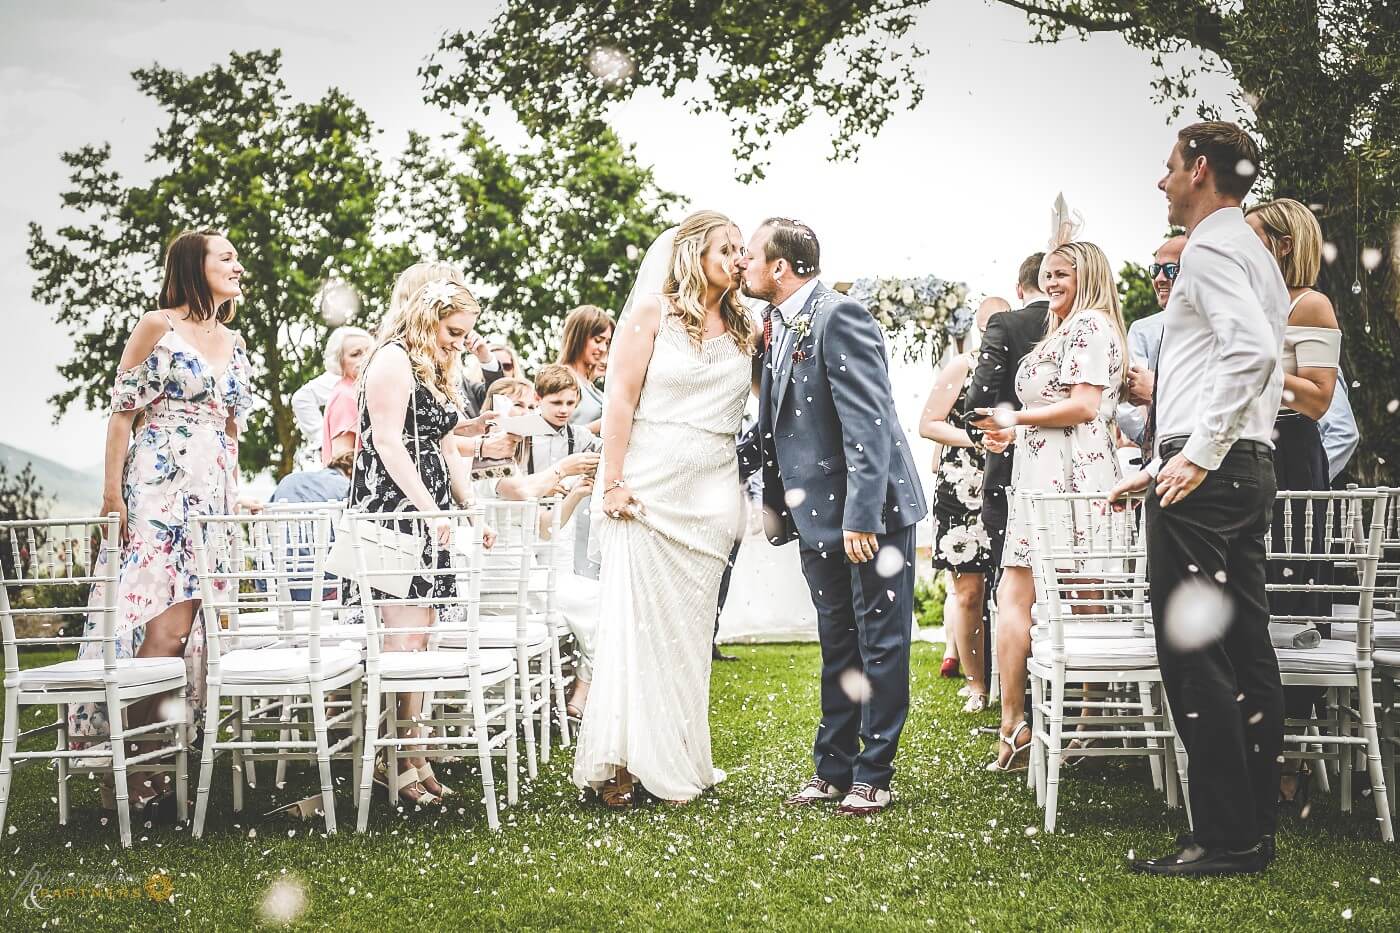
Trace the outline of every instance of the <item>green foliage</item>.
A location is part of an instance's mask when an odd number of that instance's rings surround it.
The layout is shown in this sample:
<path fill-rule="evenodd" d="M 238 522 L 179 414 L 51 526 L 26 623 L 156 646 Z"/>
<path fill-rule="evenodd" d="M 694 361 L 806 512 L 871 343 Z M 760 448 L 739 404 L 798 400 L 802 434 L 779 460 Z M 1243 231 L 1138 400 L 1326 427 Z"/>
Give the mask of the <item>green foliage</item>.
<path fill-rule="evenodd" d="M 1210 0 L 1161 0 L 1152 4 L 1115 0 L 996 0 L 1026 13 L 1040 42 L 1056 42 L 1068 34 L 1113 33 L 1150 54 L 1160 70 L 1153 95 L 1175 121 L 1191 104 L 1202 118 L 1218 115 L 1194 98 L 1193 82 L 1201 73 L 1225 71 L 1239 83 L 1239 103 L 1253 115 L 1246 121 L 1264 147 L 1258 196 L 1289 196 L 1313 205 L 1336 252 L 1319 283 L 1337 306 L 1344 330 L 1344 367 L 1362 383 L 1351 395 L 1362 431 L 1362 449 L 1352 467 L 1364 481 L 1396 479 L 1400 440 L 1387 407 L 1400 381 L 1396 230 L 1400 212 L 1400 4 L 1370 0 L 1272 0 L 1244 4 Z M 424 74 L 434 98 L 448 104 L 504 99 L 529 127 L 547 126 L 567 116 L 598 115 L 607 103 L 646 85 L 668 96 L 699 86 L 693 109 L 723 111 L 735 122 L 736 152 L 751 176 L 763 174 L 762 158 L 772 136 L 789 133 L 820 112 L 838 121 L 833 156 L 852 156 L 864 139 L 878 133 L 897 106 L 915 106 L 925 90 L 910 66 L 922 52 L 906 36 L 915 16 L 932 0 L 861 0 L 836 5 L 803 0 L 784 5 L 781 19 L 763 4 L 658 4 L 632 0 L 576 5 L 510 0 L 485 33 L 446 36 Z M 589 71 L 590 52 L 601 47 L 624 52 L 633 70 L 618 69 L 606 80 Z M 1366 249 L 1378 250 L 1371 272 L 1361 264 Z"/>
<path fill-rule="evenodd" d="M 1130 261 L 1124 263 L 1118 275 L 1117 286 L 1123 317 L 1127 326 L 1160 310 L 1152 280 L 1146 268 Z"/>
<path fill-rule="evenodd" d="M 28 257 L 37 277 L 33 297 L 49 305 L 74 339 L 73 356 L 58 367 L 68 387 L 52 399 L 60 414 L 75 403 L 104 409 L 125 341 L 139 315 L 155 305 L 165 244 L 180 230 L 211 225 L 227 232 L 248 270 L 235 327 L 247 341 L 257 407 L 239 448 L 244 470 L 287 473 L 300 440 L 289 405 L 290 393 L 319 372 L 327 328 L 312 299 L 331 275 L 350 282 L 365 300 L 364 325 L 373 324 L 386 307 L 396 273 L 421 257 L 444 256 L 464 264 L 488 303 L 483 329 L 498 325 L 538 351 L 559 315 L 584 300 L 616 308 L 628 288 L 626 246 L 646 246 L 661 228 L 660 212 L 672 203 L 615 137 L 592 124 L 556 125 L 538 141 L 538 151 L 512 157 L 469 121 L 447 154 L 422 135 L 413 135 L 403 158 L 386 167 L 372 146 L 378 132 L 360 107 L 333 88 L 311 103 L 292 100 L 281 76 L 281 54 L 276 51 L 232 55 L 229 62 L 192 77 L 157 65 L 134 72 L 135 81 L 169 119 L 149 149 L 150 180 L 130 184 L 111 167 L 110 145 L 88 145 L 61 157 L 73 169 L 62 201 L 77 217 L 51 233 L 31 223 Z"/>
<path fill-rule="evenodd" d="M 920 577 L 916 579 L 914 591 L 915 619 L 920 628 L 943 626 L 944 607 L 946 600 L 946 575 L 942 573 L 927 577 Z"/>

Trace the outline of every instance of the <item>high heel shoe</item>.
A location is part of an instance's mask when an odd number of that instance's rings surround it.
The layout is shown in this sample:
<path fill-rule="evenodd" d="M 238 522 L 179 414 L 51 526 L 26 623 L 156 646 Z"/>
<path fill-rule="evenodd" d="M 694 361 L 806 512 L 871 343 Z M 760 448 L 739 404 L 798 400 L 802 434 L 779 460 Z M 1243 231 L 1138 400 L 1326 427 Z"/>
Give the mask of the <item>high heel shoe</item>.
<path fill-rule="evenodd" d="M 1009 772 L 1026 770 L 1028 762 L 1017 764 L 1015 759 L 1024 752 L 1028 753 L 1034 737 L 1029 738 L 1025 744 L 1017 744 L 1017 739 L 1022 732 L 1030 729 L 1028 725 L 1024 720 L 1019 722 L 1013 731 L 1009 736 L 998 730 L 999 743 L 1009 746 L 1012 750 L 1003 763 L 1000 756 L 986 766 L 986 770 L 991 771 Z"/>
<path fill-rule="evenodd" d="M 632 775 L 624 769 L 620 769 L 614 777 L 605 782 L 598 795 L 602 803 L 610 809 L 617 810 L 628 810 L 634 805 L 635 785 Z"/>
<path fill-rule="evenodd" d="M 989 702 L 987 694 L 979 693 L 969 692 L 968 697 L 962 709 L 963 714 L 976 714 L 984 711 L 988 708 Z"/>
<path fill-rule="evenodd" d="M 374 783 L 383 788 L 391 799 L 397 794 L 399 802 L 409 807 L 430 806 L 442 803 L 441 798 L 427 790 L 420 782 L 417 768 L 410 766 L 399 773 L 396 787 L 391 785 L 387 773 L 383 767 L 377 767 L 372 775 Z M 417 793 L 412 791 L 417 787 Z"/>
<path fill-rule="evenodd" d="M 417 769 L 417 776 L 418 780 L 428 792 L 442 800 L 458 796 L 456 790 L 437 781 L 431 763 L 426 763 Z M 429 785 L 430 781 L 438 786 L 436 791 Z"/>

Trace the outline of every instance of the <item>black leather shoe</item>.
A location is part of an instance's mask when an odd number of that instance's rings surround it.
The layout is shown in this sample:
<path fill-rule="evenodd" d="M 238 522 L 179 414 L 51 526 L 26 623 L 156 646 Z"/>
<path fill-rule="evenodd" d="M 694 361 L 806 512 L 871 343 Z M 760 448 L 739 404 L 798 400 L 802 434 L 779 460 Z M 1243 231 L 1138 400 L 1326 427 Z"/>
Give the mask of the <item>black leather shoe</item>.
<path fill-rule="evenodd" d="M 717 643 L 712 643 L 712 660 L 719 661 L 738 661 L 737 656 L 729 655 L 722 653 Z"/>
<path fill-rule="evenodd" d="M 1276 853 L 1275 837 L 1272 835 L 1265 835 L 1261 837 L 1259 845 L 1259 852 L 1264 868 L 1269 867 L 1275 859 Z"/>
<path fill-rule="evenodd" d="M 1135 861 L 1130 863 L 1130 870 L 1136 873 L 1162 876 L 1193 877 L 1221 876 L 1260 873 L 1268 866 L 1258 845 L 1242 852 L 1233 852 L 1223 849 L 1206 849 L 1193 842 L 1171 854 L 1157 859 Z"/>

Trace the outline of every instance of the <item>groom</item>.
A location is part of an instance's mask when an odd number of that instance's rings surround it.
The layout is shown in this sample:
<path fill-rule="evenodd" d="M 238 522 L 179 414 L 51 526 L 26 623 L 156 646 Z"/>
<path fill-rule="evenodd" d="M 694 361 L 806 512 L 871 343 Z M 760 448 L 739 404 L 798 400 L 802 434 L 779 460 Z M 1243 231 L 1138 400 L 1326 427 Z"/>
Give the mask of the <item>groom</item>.
<path fill-rule="evenodd" d="M 759 420 L 739 444 L 740 470 L 744 477 L 762 469 L 765 532 L 773 545 L 799 538 L 803 569 L 817 613 L 823 663 L 821 687 L 822 716 L 814 743 L 815 777 L 784 802 L 798 807 L 841 799 L 838 813 L 875 815 L 889 805 L 893 760 L 909 706 L 909 660 L 913 606 L 915 525 L 928 511 L 906 437 L 900 428 L 892 395 L 882 332 L 866 308 L 819 283 L 820 244 L 809 226 L 789 219 L 772 217 L 756 230 L 741 264 L 745 294 L 768 302 L 763 319 L 762 355 L 755 373 L 760 405 Z"/>

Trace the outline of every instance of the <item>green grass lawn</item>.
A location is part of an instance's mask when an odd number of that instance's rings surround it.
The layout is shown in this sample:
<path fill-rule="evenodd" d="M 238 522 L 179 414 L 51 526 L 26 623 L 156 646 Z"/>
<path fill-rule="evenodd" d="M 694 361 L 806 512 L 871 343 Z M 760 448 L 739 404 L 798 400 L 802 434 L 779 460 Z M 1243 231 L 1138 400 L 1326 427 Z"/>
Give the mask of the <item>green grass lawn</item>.
<path fill-rule="evenodd" d="M 819 658 L 816 646 L 737 647 L 737 663 L 715 665 L 712 717 L 715 763 L 730 773 L 717 792 L 686 809 L 655 806 L 620 815 L 580 806 L 568 778 L 571 753 L 559 751 L 495 834 L 487 829 L 480 807 L 404 815 L 377 798 L 368 836 L 346 831 L 327 839 L 315 826 L 259 816 L 312 790 L 306 768 L 285 791 L 250 790 L 244 814 L 232 815 L 223 759 L 205 838 L 195 842 L 183 828 L 136 826 L 136 848 L 121 851 L 114 820 L 103 826 L 95 786 L 83 779 L 74 789 L 75 815 L 68 827 L 58 827 L 52 773 L 32 767 L 19 774 L 0 848 L 0 927 L 122 929 L 154 925 L 233 929 L 255 925 L 265 893 L 279 880 L 294 879 L 308 895 L 300 927 L 346 929 L 833 929 L 910 928 L 1239 929 L 1400 928 L 1400 849 L 1379 842 L 1369 799 L 1358 799 L 1354 814 L 1338 813 L 1334 799 L 1316 803 L 1310 820 L 1281 826 L 1278 863 L 1263 877 L 1196 882 L 1132 877 L 1123 868 L 1130 851 L 1158 854 L 1184 824 L 1183 811 L 1167 811 L 1139 762 L 1093 765 L 1069 775 L 1063 787 L 1059 834 L 1045 836 L 1032 796 L 1016 777 L 985 772 L 992 742 L 973 728 L 993 720 L 960 715 L 955 682 L 937 678 L 938 650 L 921 643 L 915 647 L 913 711 L 901 747 L 894 809 L 864 822 L 817 811 L 787 812 L 777 801 L 809 776 Z M 173 884 L 174 900 L 45 900 L 46 912 L 24 907 L 23 879 L 42 875 L 48 887 L 119 869 L 138 879 L 165 872 Z M 354 827 L 348 765 L 338 772 L 340 823 Z M 438 768 L 463 790 L 472 788 L 468 768 Z"/>

